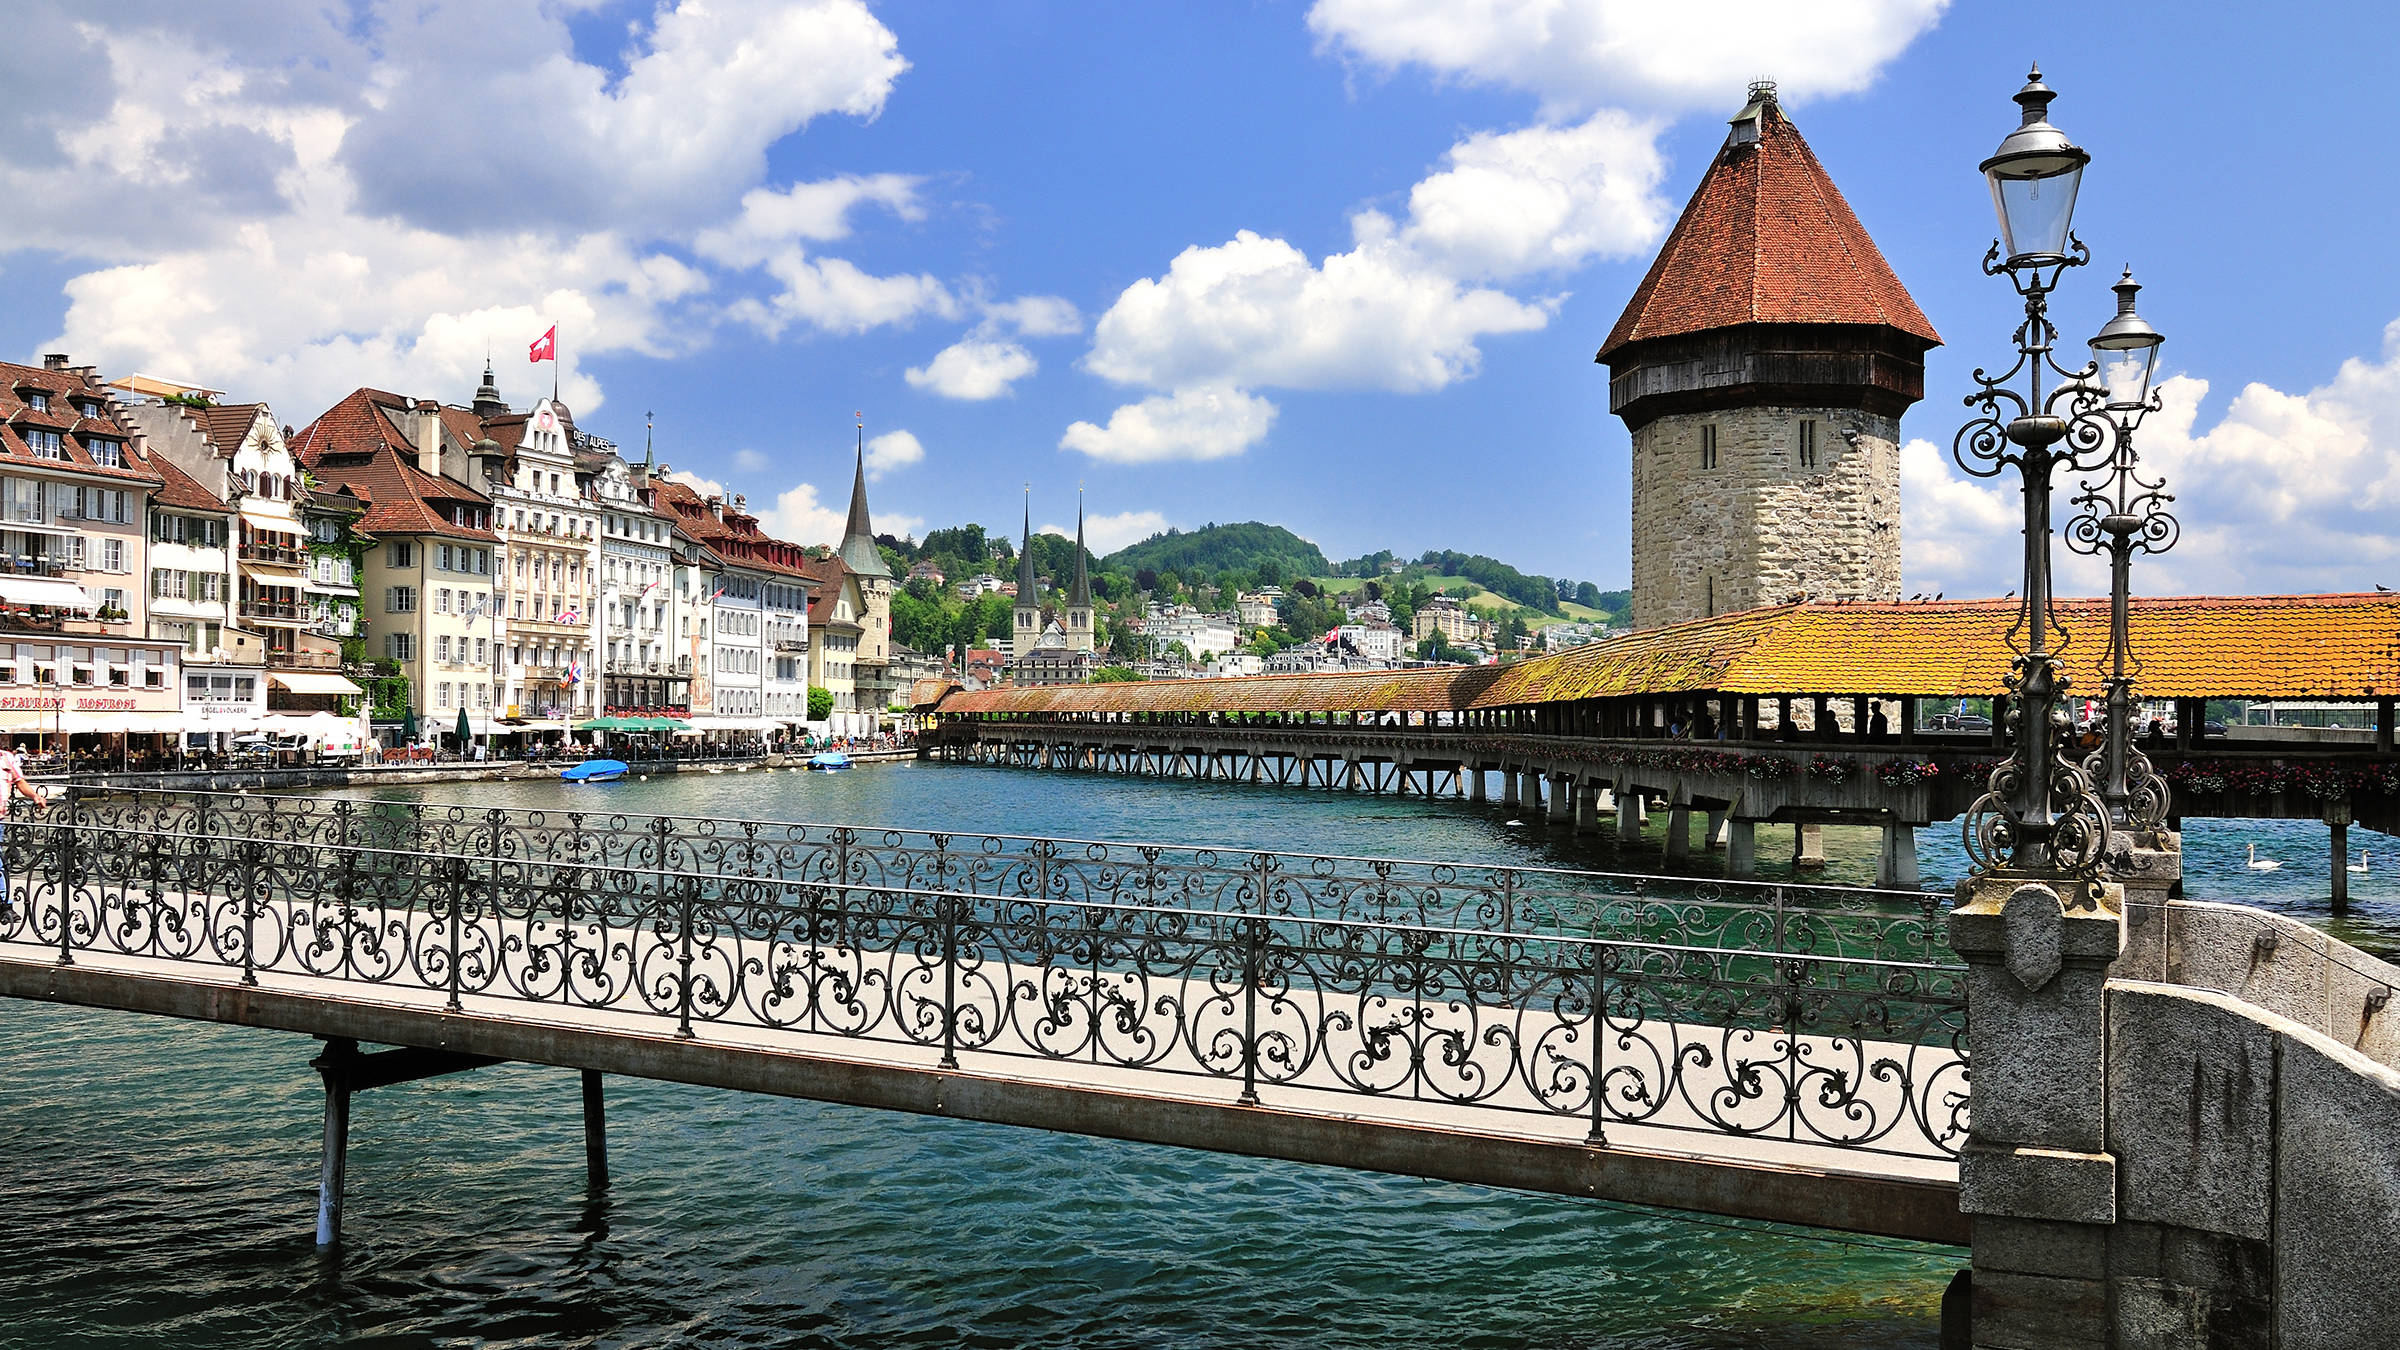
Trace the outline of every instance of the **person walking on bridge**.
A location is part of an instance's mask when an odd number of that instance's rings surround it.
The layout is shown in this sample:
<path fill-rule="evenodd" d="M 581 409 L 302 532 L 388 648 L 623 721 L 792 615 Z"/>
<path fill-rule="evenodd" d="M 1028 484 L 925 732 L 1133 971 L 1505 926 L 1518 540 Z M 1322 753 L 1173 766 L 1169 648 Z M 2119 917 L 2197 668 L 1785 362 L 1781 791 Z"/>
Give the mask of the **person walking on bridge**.
<path fill-rule="evenodd" d="M 39 812 L 47 803 L 26 777 L 21 758 L 12 746 L 0 745 L 0 846 L 5 844 L 5 814 L 8 808 L 13 808 L 13 798 L 20 795 L 33 803 L 33 810 Z M 0 855 L 0 918 L 5 918 L 10 912 L 12 903 L 11 880 L 6 873 L 4 855 Z"/>

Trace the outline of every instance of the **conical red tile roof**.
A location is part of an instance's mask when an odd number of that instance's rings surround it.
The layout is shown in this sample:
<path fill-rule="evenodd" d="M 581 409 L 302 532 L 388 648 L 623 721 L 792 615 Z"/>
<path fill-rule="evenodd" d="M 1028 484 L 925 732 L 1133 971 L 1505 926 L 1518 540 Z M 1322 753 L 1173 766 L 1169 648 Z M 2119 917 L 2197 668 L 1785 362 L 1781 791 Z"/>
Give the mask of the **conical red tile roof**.
<path fill-rule="evenodd" d="M 1941 341 L 1801 136 L 1772 101 L 1759 110 L 1760 138 L 1754 146 L 1728 145 L 1713 161 L 1661 251 L 1598 354 L 1602 362 L 1630 343 L 1753 323 L 1884 325 L 1938 346 Z"/>

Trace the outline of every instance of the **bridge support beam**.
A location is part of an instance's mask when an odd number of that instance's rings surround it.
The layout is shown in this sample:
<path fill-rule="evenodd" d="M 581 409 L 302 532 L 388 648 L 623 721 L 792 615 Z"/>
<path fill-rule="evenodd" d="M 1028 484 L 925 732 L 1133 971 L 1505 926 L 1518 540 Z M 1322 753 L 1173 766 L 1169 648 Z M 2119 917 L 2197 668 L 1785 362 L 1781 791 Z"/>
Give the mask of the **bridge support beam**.
<path fill-rule="evenodd" d="M 1666 857 L 1679 859 L 1688 857 L 1690 852 L 1690 811 L 1687 802 L 1675 801 L 1669 804 L 1665 847 Z"/>
<path fill-rule="evenodd" d="M 319 1248 L 337 1248 L 341 1238 L 351 1097 L 357 1092 L 502 1063 L 493 1057 L 408 1047 L 362 1055 L 354 1039 L 331 1037 L 324 1039 L 324 1050 L 309 1065 L 320 1073 L 326 1093 L 316 1238 Z M 593 1089 L 587 1085 L 587 1111 Z"/>
<path fill-rule="evenodd" d="M 1728 876 L 1739 879 L 1746 879 L 1756 876 L 1756 821 L 1735 819 L 1727 823 L 1727 859 L 1726 868 Z"/>
<path fill-rule="evenodd" d="M 1795 825 L 1793 864 L 1796 869 L 1811 870 L 1823 869 L 1826 865 L 1822 837 L 1822 826 L 1814 824 Z"/>
<path fill-rule="evenodd" d="M 1566 775 L 1551 775 L 1549 779 L 1550 790 L 1547 816 L 1550 823 L 1556 826 L 1571 826 L 1574 818 L 1574 800 L 1577 789 L 1576 779 Z"/>
<path fill-rule="evenodd" d="M 1882 839 L 1878 858 L 1877 885 L 1886 888 L 1915 890 L 1919 884 L 1919 871 L 1914 827 L 1903 821 L 1888 821 L 1882 827 Z"/>
<path fill-rule="evenodd" d="M 1512 770 L 1502 769 L 1500 773 L 1502 785 L 1502 805 L 1509 807 L 1517 807 L 1520 803 L 1520 776 Z"/>
<path fill-rule="evenodd" d="M 608 1183 L 608 1169 L 604 1094 L 601 1072 L 585 1068 L 581 1073 L 582 1101 L 586 1151 L 587 1185 L 592 1192 L 604 1191 Z"/>
<path fill-rule="evenodd" d="M 1486 773 L 1480 766 L 1462 766 L 1462 773 L 1465 779 L 1470 802 L 1483 805 L 1487 800 Z"/>
<path fill-rule="evenodd" d="M 1598 798 L 1601 790 L 1599 784 L 1589 779 L 1577 781 L 1575 788 L 1574 826 L 1577 833 L 1594 832 L 1598 827 Z"/>
<path fill-rule="evenodd" d="M 1642 836 L 1646 822 L 1643 798 L 1639 789 L 1622 784 L 1616 788 L 1617 810 L 1617 830 L 1620 840 L 1637 842 Z"/>
<path fill-rule="evenodd" d="M 1730 814 L 1724 810 L 1710 810 L 1707 815 L 1704 831 L 1704 846 L 1707 851 L 1714 851 L 1726 847 L 1727 841 L 1726 831 Z"/>

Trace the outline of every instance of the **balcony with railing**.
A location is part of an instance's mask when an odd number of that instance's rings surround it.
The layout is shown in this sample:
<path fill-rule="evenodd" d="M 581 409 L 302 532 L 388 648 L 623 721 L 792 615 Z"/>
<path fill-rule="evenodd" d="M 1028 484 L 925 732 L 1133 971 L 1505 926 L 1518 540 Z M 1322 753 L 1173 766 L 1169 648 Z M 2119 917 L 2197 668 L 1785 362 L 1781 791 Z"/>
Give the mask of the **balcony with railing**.
<path fill-rule="evenodd" d="M 237 555 L 241 561 L 281 567 L 301 568 L 308 564 L 309 554 L 304 548 L 266 543 L 261 541 L 251 540 L 239 544 Z"/>
<path fill-rule="evenodd" d="M 0 553 L 0 572 L 20 575 L 60 577 L 67 569 L 67 559 L 61 554 L 16 554 Z"/>
<path fill-rule="evenodd" d="M 283 624 L 299 624 L 308 618 L 307 607 L 297 601 L 245 598 L 238 603 L 237 612 L 243 619 Z"/>
<path fill-rule="evenodd" d="M 804 654 L 808 649 L 808 641 L 804 638 L 779 638 L 773 641 L 773 651 L 780 654 Z"/>

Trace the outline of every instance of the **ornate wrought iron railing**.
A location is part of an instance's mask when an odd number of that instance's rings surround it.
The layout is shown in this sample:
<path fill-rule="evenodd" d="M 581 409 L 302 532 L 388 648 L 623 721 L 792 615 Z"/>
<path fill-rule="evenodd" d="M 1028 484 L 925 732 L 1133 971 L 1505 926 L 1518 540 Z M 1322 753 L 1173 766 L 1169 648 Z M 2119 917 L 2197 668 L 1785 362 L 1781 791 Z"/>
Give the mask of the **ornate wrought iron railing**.
<path fill-rule="evenodd" d="M 1570 1118 L 1596 1139 L 1622 1124 L 1940 1158 L 1964 1142 L 1967 1098 L 1963 969 L 1943 946 L 1934 896 L 1137 844 L 319 798 L 143 792 L 75 800 L 7 830 L 12 907 L 0 922 L 0 958 L 198 964 L 229 981 L 334 980 L 381 999 L 403 990 L 453 1008 L 541 1017 L 627 1013 L 671 1022 L 678 1036 L 786 1034 L 884 1044 L 952 1066 L 965 1054 L 1219 1081 L 1250 1102 L 1267 1092 L 1394 1100 Z"/>

